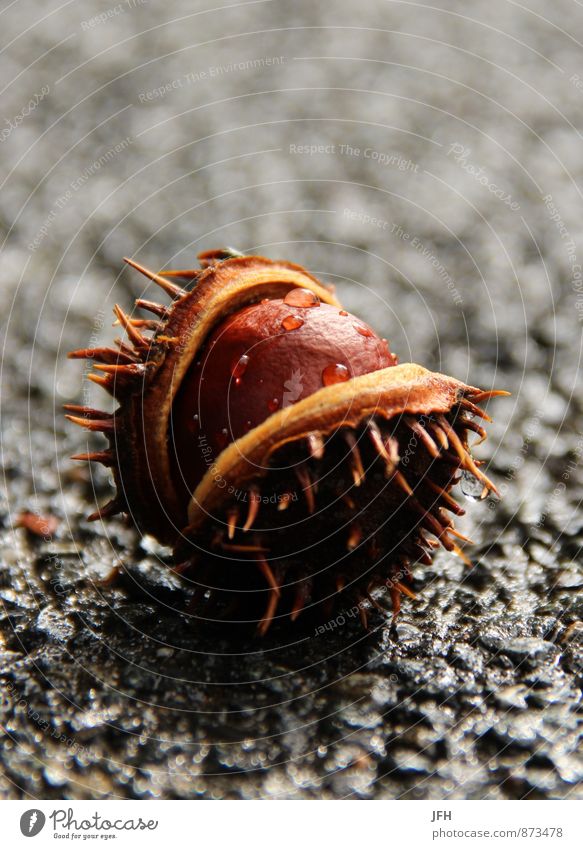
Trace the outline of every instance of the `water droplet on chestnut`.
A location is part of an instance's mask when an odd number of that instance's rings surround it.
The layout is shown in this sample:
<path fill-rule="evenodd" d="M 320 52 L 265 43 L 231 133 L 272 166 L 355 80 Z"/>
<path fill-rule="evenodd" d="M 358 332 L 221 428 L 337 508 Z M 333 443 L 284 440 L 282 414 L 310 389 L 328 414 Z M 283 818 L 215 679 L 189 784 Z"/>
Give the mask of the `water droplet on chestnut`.
<path fill-rule="evenodd" d="M 355 323 L 354 327 L 357 332 L 362 336 L 366 338 L 371 338 L 375 335 L 371 329 L 364 325 L 356 324 Z"/>
<path fill-rule="evenodd" d="M 299 288 L 294 288 L 287 293 L 283 300 L 284 303 L 290 306 L 307 308 L 311 308 L 320 306 L 320 300 L 315 293 L 307 289 Z"/>
<path fill-rule="evenodd" d="M 233 368 L 232 372 L 232 376 L 236 384 L 240 383 L 241 379 L 247 368 L 250 359 L 248 355 L 243 354 L 239 359 Z"/>
<path fill-rule="evenodd" d="M 294 315 L 290 315 L 285 317 L 282 321 L 282 327 L 287 331 L 291 331 L 299 328 L 303 326 L 304 320 L 298 316 Z"/>
<path fill-rule="evenodd" d="M 350 376 L 350 372 L 346 365 L 338 363 L 331 364 L 324 369 L 322 373 L 322 382 L 324 386 L 328 386 L 349 380 Z"/>

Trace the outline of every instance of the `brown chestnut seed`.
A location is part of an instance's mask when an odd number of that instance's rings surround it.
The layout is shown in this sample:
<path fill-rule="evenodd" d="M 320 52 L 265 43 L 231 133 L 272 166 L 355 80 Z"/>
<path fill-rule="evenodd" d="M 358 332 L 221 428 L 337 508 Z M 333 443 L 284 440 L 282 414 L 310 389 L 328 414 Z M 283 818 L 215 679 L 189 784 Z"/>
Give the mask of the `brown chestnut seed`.
<path fill-rule="evenodd" d="M 140 530 L 174 546 L 177 570 L 196 584 L 195 611 L 201 617 L 254 621 L 263 636 L 275 618 L 295 619 L 308 607 L 321 616 L 330 614 L 336 602 L 358 605 L 364 625 L 374 589 L 389 590 L 395 616 L 399 611 L 401 594 L 410 595 L 411 565 L 419 560 L 430 564 L 434 548 L 440 545 L 468 560 L 458 547 L 452 516 L 464 514 L 450 492 L 464 471 L 481 483 L 483 496 L 496 489 L 469 453 L 469 434 L 487 435 L 476 418 L 490 419 L 477 404 L 503 392 L 485 392 L 413 364 L 398 365 L 388 346 L 372 329 L 342 309 L 331 290 L 297 265 L 222 249 L 200 255 L 201 268 L 157 273 L 125 260 L 160 286 L 173 299 L 169 307 L 138 299 L 137 306 L 154 314 L 156 319 L 132 318 L 116 305 L 115 312 L 128 337 L 114 348 L 83 349 L 68 356 L 92 359 L 96 373 L 88 375 L 121 402 L 114 414 L 68 404 L 71 421 L 108 436 L 109 449 L 75 456 L 111 466 L 117 488 L 116 497 L 90 519 L 128 512 Z M 173 281 L 188 282 L 188 291 Z"/>
<path fill-rule="evenodd" d="M 174 442 L 176 485 L 186 487 L 185 498 L 189 498 L 209 466 L 209 457 L 216 458 L 227 445 L 260 424 L 271 414 L 311 395 L 323 386 L 391 366 L 396 362 L 385 343 L 372 332 L 364 341 L 351 320 L 340 316 L 337 306 L 322 304 L 313 293 L 302 289 L 293 289 L 290 294 L 295 296 L 293 310 L 286 299 L 271 299 L 241 309 L 221 323 L 210 336 L 196 362 L 185 375 L 173 406 L 172 417 L 172 433 Z M 296 303 L 306 291 L 310 299 L 303 308 Z"/>

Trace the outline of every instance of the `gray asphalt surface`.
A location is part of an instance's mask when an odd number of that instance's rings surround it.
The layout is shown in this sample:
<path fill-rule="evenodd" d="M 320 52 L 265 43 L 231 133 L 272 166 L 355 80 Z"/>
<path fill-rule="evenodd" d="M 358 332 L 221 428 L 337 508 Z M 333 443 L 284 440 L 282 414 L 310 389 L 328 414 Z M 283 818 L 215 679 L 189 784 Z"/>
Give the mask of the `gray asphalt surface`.
<path fill-rule="evenodd" d="M 16 0 L 0 9 L 0 181 L 2 364 L 0 591 L 0 794 L 6 798 L 582 798 L 581 705 L 583 654 L 581 335 L 582 318 L 583 18 L 576 0 L 419 3 L 341 0 L 330 5 L 263 0 L 214 8 L 198 2 L 44 3 Z M 353 618 L 325 633 L 273 631 L 265 641 L 233 645 L 215 634 L 198 634 L 179 609 L 184 592 L 159 562 L 159 548 L 119 520 L 90 526 L 84 517 L 111 494 L 108 473 L 75 466 L 67 457 L 86 446 L 85 434 L 63 422 L 61 404 L 97 398 L 66 350 L 112 340 L 111 307 L 117 301 L 129 308 L 145 283 L 121 267 L 126 253 L 153 267 L 192 265 L 196 252 L 226 244 L 295 261 L 338 287 L 339 298 L 381 332 L 399 356 L 486 388 L 509 388 L 513 398 L 491 402 L 490 440 L 477 451 L 505 496 L 502 502 L 468 503 L 463 529 L 475 540 L 472 571 L 445 552 L 415 574 L 419 602 L 405 601 L 396 635 L 389 632 L 390 615 L 373 614 L 368 635 Z M 14 526 L 25 509 L 60 520 L 42 539 Z M 125 574 L 116 586 L 99 583 L 118 564 Z"/>

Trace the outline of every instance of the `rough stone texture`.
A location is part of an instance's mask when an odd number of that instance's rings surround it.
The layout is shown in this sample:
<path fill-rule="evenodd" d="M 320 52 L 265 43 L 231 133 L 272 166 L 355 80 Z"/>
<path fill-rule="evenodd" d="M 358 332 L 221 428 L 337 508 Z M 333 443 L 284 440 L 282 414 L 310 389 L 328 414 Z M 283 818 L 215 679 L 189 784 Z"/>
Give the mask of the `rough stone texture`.
<path fill-rule="evenodd" d="M 4 123 L 0 132 L 2 257 L 2 503 L 0 549 L 0 692 L 3 728 L 0 791 L 7 798 L 259 798 L 582 798 L 581 689 L 583 666 L 583 576 L 580 560 L 583 443 L 579 370 L 583 308 L 576 275 L 583 255 L 581 203 L 581 59 L 581 12 L 573 2 L 451 2 L 431 5 L 372 2 L 321 4 L 272 0 L 207 12 L 200 3 L 111 5 L 109 18 L 97 2 L 65 5 L 18 0 L 3 11 L 2 95 Z M 315 639 L 314 632 L 275 631 L 263 641 L 229 645 L 218 632 L 200 635 L 181 613 L 181 586 L 165 572 L 157 546 L 117 520 L 90 526 L 83 517 L 110 494 L 107 473 L 75 467 L 67 456 L 84 448 L 86 437 L 61 419 L 60 404 L 81 399 L 81 365 L 65 359 L 65 350 L 112 338 L 109 318 L 114 300 L 129 306 L 144 282 L 121 268 L 126 252 L 153 266 L 191 264 L 197 251 L 224 244 L 295 260 L 337 285 L 341 299 L 389 339 L 398 355 L 476 384 L 508 388 L 514 396 L 490 404 L 496 417 L 487 446 L 491 474 L 504 491 L 503 503 L 472 504 L 463 526 L 477 542 L 472 571 L 447 554 L 416 573 L 417 603 L 407 601 L 395 631 L 375 612 L 370 635 L 351 617 Z M 23 509 L 60 519 L 58 529 L 44 540 L 14 527 Z M 125 573 L 116 586 L 101 583 L 115 565 Z M 334 145 L 311 155 L 289 145 Z"/>

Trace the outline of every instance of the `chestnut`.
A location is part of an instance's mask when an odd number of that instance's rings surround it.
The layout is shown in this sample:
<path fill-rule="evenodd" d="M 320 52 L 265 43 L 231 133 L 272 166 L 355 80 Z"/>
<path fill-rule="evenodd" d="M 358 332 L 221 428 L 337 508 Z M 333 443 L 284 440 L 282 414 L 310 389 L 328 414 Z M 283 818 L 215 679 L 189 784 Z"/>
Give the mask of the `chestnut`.
<path fill-rule="evenodd" d="M 116 306 L 115 315 L 127 334 L 115 347 L 77 350 L 68 356 L 91 359 L 95 371 L 88 376 L 114 396 L 120 405 L 112 415 L 84 406 L 67 405 L 70 420 L 108 437 L 109 449 L 75 456 L 112 467 L 117 495 L 90 519 L 126 512 L 139 529 L 174 547 L 176 569 L 196 584 L 194 609 L 201 618 L 257 622 L 258 634 L 265 634 L 275 618 L 294 622 L 308 608 L 319 617 L 330 615 L 335 605 L 357 603 L 364 625 L 375 588 L 389 589 L 395 616 L 403 594 L 411 595 L 411 566 L 418 561 L 429 563 L 437 545 L 462 556 L 453 517 L 465 513 L 451 493 L 462 472 L 480 482 L 483 497 L 496 488 L 473 458 L 467 441 L 472 433 L 486 437 L 481 420 L 491 420 L 479 404 L 502 391 L 486 392 L 412 363 L 399 364 L 386 341 L 341 306 L 333 291 L 297 265 L 222 249 L 199 255 L 201 268 L 154 273 L 130 259 L 125 261 L 156 283 L 172 300 L 167 306 L 140 298 L 135 304 L 156 318 L 135 318 Z"/>

